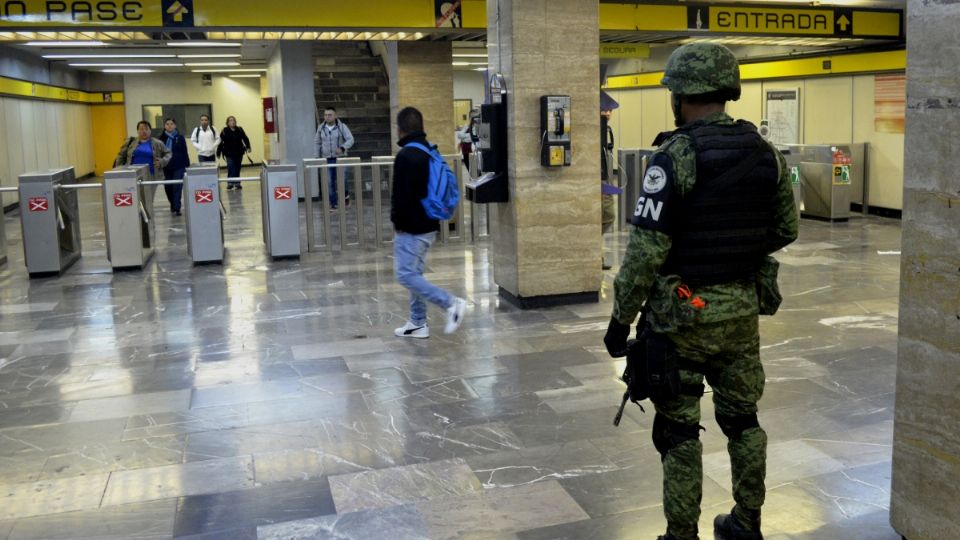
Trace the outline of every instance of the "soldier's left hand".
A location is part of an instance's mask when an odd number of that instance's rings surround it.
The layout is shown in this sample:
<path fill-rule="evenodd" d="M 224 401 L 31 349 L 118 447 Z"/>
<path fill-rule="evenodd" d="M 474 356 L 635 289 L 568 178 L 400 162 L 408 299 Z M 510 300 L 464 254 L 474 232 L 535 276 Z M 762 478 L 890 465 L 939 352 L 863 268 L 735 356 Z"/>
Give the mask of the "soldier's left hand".
<path fill-rule="evenodd" d="M 624 357 L 627 353 L 627 342 L 630 332 L 630 326 L 622 324 L 616 318 L 612 317 L 611 318 L 607 331 L 604 337 L 604 343 L 610 356 L 615 358 Z"/>

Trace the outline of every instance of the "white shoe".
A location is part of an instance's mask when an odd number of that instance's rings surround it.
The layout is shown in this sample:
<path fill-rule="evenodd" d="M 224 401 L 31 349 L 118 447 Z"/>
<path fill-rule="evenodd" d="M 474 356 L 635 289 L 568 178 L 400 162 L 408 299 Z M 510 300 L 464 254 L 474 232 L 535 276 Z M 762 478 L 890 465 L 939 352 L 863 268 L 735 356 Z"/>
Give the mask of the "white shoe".
<path fill-rule="evenodd" d="M 444 332 L 447 334 L 451 334 L 457 330 L 461 324 L 463 319 L 466 305 L 466 301 L 461 298 L 455 298 L 453 303 L 447 310 L 447 318 Z"/>
<path fill-rule="evenodd" d="M 395 329 L 395 336 L 399 337 L 423 339 L 429 338 L 429 329 L 428 325 L 415 325 L 408 321 L 404 326 Z"/>

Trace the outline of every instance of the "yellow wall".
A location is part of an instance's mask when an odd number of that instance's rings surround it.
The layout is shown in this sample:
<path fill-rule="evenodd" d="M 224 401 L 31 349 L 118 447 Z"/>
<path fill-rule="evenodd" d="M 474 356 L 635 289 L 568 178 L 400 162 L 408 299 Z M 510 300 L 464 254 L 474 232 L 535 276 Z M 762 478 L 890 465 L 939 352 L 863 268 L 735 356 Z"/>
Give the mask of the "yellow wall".
<path fill-rule="evenodd" d="M 741 100 L 728 104 L 728 111 L 733 117 L 746 119 L 758 125 L 763 116 L 763 96 L 766 90 L 781 88 L 799 88 L 801 103 L 800 142 L 804 144 L 831 143 L 868 143 L 867 181 L 869 186 L 868 205 L 894 209 L 902 209 L 904 134 L 876 133 L 874 126 L 874 74 L 861 75 L 744 82 Z M 672 129 L 673 122 L 668 95 L 665 89 L 653 88 L 608 90 L 621 107 L 615 110 L 611 121 L 618 148 L 649 148 L 656 134 L 663 130 Z"/>
<path fill-rule="evenodd" d="M 122 143 L 128 136 L 125 123 L 125 109 L 123 103 L 114 105 L 107 105 L 91 106 L 91 118 L 95 174 L 100 177 L 105 171 L 110 169 Z"/>

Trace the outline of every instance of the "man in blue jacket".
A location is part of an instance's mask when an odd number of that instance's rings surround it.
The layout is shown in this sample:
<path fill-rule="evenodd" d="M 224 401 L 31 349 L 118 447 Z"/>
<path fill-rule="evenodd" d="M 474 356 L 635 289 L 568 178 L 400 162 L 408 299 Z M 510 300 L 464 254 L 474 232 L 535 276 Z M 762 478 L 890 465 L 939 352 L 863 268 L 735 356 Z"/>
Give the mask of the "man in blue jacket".
<path fill-rule="evenodd" d="M 186 169 L 190 164 L 185 138 L 178 132 L 175 120 L 171 118 L 167 118 L 164 123 L 164 132 L 159 138 L 172 153 L 170 161 L 164 168 L 164 180 L 178 180 L 183 179 Z M 183 184 L 169 184 L 164 186 L 165 193 L 171 206 L 171 212 L 177 216 L 181 216 L 182 194 Z"/>
<path fill-rule="evenodd" d="M 398 282 L 410 291 L 410 318 L 405 325 L 395 330 L 395 335 L 399 337 L 424 339 L 429 337 L 426 300 L 446 310 L 445 333 L 450 334 L 459 327 L 463 319 L 466 301 L 427 281 L 423 276 L 426 254 L 435 240 L 440 227 L 439 221 L 429 218 L 421 201 L 426 197 L 430 173 L 430 154 L 408 144 L 417 143 L 427 148 L 431 147 L 423 130 L 423 118 L 421 112 L 412 107 L 406 107 L 397 114 L 398 144 L 402 147 L 395 159 L 393 173 L 393 185 L 391 195 L 391 219 L 395 229 L 394 245 L 395 271 Z"/>

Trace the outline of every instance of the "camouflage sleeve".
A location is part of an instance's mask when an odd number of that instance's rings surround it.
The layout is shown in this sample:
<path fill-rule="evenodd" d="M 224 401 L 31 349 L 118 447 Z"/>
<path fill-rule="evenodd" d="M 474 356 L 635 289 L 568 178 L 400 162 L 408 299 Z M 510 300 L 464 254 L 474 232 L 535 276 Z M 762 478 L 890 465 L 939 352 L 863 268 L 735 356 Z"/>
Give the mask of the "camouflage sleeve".
<path fill-rule="evenodd" d="M 653 221 L 652 212 L 645 212 L 646 207 L 642 204 L 652 191 L 646 177 L 644 191 L 637 207 L 638 213 L 643 213 L 640 220 L 633 221 L 637 226 L 633 228 L 621 268 L 614 282 L 614 303 L 612 316 L 623 324 L 632 324 L 644 303 L 660 268 L 666 260 L 672 244 L 668 226 L 659 228 Z M 688 193 L 695 183 L 696 173 L 695 169 L 696 159 L 691 139 L 685 136 L 675 136 L 666 142 L 650 161 L 666 164 L 673 170 L 665 171 L 670 185 L 663 187 L 653 186 L 657 196 L 671 190 L 679 198 Z M 668 160 L 656 160 L 657 154 L 667 154 Z M 667 197 L 664 204 L 669 205 L 675 198 Z M 670 215 L 670 208 L 665 208 L 663 216 Z M 661 211 L 657 208 L 657 216 Z"/>
<path fill-rule="evenodd" d="M 624 325 L 631 325 L 638 315 L 652 285 L 659 269 L 666 259 L 672 243 L 670 237 L 662 232 L 634 227 L 631 234 L 625 256 L 620 270 L 614 281 L 614 303 L 612 316 Z"/>
<path fill-rule="evenodd" d="M 766 253 L 774 253 L 794 241 L 798 235 L 798 215 L 795 203 L 789 172 L 784 157 L 775 149 L 780 174 L 777 191 L 775 195 L 773 211 L 774 225 L 772 230 L 768 233 Z"/>

